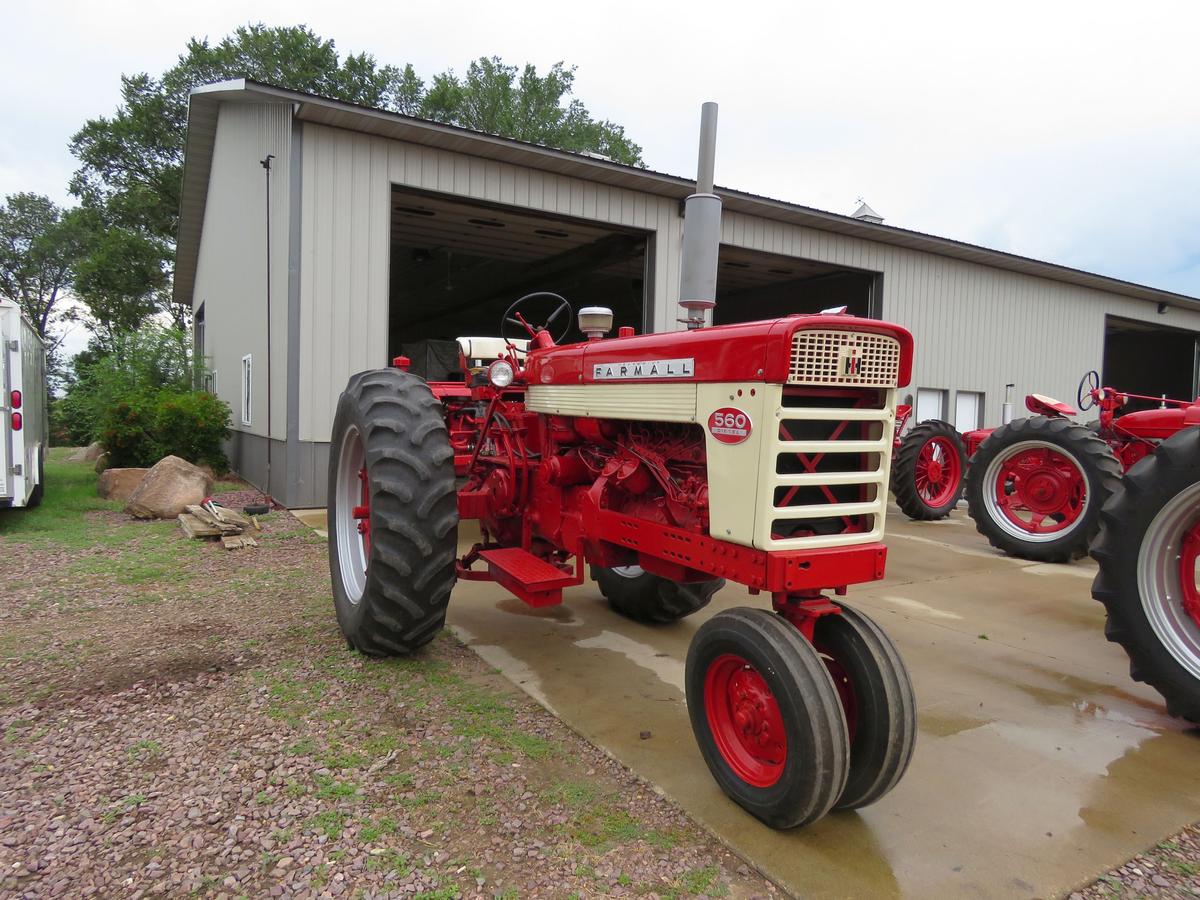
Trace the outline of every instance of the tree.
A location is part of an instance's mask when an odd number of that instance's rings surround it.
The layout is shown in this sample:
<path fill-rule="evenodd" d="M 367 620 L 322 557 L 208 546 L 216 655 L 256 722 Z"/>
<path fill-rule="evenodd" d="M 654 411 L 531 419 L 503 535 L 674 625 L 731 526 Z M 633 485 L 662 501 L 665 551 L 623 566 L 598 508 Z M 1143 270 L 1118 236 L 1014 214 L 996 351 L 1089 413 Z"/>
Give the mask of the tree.
<path fill-rule="evenodd" d="M 82 249 L 83 231 L 78 217 L 61 209 L 46 196 L 32 193 L 18 193 L 7 197 L 0 209 L 0 296 L 18 304 L 46 342 L 54 344 L 54 325 L 74 315 L 63 305 Z"/>

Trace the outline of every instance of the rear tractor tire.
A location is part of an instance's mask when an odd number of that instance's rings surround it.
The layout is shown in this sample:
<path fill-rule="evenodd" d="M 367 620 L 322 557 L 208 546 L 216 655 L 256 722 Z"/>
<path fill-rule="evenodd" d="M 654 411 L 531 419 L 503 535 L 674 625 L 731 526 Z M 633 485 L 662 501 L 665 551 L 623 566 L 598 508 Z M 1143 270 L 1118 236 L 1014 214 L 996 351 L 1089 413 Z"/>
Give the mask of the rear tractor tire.
<path fill-rule="evenodd" d="M 898 506 L 912 520 L 929 521 L 946 518 L 962 497 L 964 475 L 967 468 L 967 453 L 962 437 L 952 425 L 940 420 L 927 420 L 913 427 L 903 439 L 892 463 L 891 487 Z"/>
<path fill-rule="evenodd" d="M 969 510 L 978 530 L 995 547 L 1012 556 L 1043 562 L 1065 562 L 1085 555 L 1100 526 L 1100 510 L 1120 484 L 1123 469 L 1107 444 L 1084 425 L 1060 418 L 1037 416 L 1017 419 L 993 432 L 977 450 L 968 469 L 966 490 Z"/>
<path fill-rule="evenodd" d="M 688 583 L 672 581 L 645 571 L 639 566 L 611 567 L 592 567 L 592 575 L 604 596 L 615 611 L 635 621 L 657 624 L 671 623 L 692 614 L 708 604 L 715 593 L 725 585 L 724 579 Z"/>
<path fill-rule="evenodd" d="M 1200 428 L 1188 428 L 1165 441 L 1127 473 L 1122 486 L 1103 509 L 1101 531 L 1091 551 L 1100 568 L 1092 588 L 1093 597 L 1107 608 L 1105 637 L 1122 645 L 1129 657 L 1131 678 L 1151 685 L 1165 698 L 1168 714 L 1200 724 L 1200 590 L 1197 567 L 1200 556 Z"/>
<path fill-rule="evenodd" d="M 368 656 L 410 654 L 431 640 L 444 625 L 447 603 L 455 581 L 458 517 L 452 453 L 440 403 L 422 378 L 393 369 L 380 369 L 353 375 L 338 402 L 333 425 L 328 476 L 328 527 L 332 586 L 337 619 L 348 644 Z"/>
<path fill-rule="evenodd" d="M 849 769 L 849 747 L 846 722 L 837 690 L 821 657 L 794 626 L 779 616 L 761 609 L 737 608 L 717 613 L 698 629 L 687 654 L 685 684 L 689 717 L 702 754 L 716 782 L 729 797 L 754 816 L 773 828 L 784 829 L 810 824 L 828 813 L 843 792 Z"/>

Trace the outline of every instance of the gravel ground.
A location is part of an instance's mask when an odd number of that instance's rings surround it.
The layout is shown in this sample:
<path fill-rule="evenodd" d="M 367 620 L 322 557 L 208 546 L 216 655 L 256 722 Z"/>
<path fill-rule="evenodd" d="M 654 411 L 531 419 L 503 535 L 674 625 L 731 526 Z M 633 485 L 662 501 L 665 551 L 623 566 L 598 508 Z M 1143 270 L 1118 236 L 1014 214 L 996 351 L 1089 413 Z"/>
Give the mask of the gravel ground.
<path fill-rule="evenodd" d="M 772 896 L 777 890 L 650 788 L 535 705 L 446 633 L 413 660 L 373 661 L 347 652 L 332 615 L 324 544 L 285 512 L 267 517 L 259 548 L 234 552 L 184 537 L 172 523 L 133 523 L 106 503 L 76 501 L 58 515 L 53 478 L 67 467 L 53 466 L 40 531 L 0 520 L 0 574 L 8 588 L 0 599 L 0 896 L 419 896 L 423 897 Z"/>
<path fill-rule="evenodd" d="M 779 892 L 642 781 L 562 725 L 446 634 L 412 660 L 374 661 L 347 652 L 333 620 L 324 543 L 284 511 L 266 517 L 259 548 L 234 552 L 184 538 L 172 523 L 136 523 L 93 496 L 87 466 L 49 465 L 46 502 L 36 512 L 0 512 L 0 807 L 0 896 L 410 897 L 775 896 Z M 1200 831 L 1191 827 L 1069 898 L 1200 897 Z M 244 492 L 219 495 L 232 507 L 257 497 Z M 73 479 L 78 489 L 67 497 L 55 486 Z"/>

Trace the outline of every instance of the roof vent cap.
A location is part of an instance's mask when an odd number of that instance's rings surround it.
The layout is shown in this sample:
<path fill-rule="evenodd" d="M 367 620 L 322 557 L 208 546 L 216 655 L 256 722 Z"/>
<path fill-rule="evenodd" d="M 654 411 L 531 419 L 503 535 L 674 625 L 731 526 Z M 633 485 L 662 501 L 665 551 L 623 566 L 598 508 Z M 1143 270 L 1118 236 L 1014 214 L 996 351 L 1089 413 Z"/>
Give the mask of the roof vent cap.
<path fill-rule="evenodd" d="M 858 198 L 859 206 L 852 214 L 852 218 L 875 224 L 882 224 L 883 218 L 861 198 Z"/>

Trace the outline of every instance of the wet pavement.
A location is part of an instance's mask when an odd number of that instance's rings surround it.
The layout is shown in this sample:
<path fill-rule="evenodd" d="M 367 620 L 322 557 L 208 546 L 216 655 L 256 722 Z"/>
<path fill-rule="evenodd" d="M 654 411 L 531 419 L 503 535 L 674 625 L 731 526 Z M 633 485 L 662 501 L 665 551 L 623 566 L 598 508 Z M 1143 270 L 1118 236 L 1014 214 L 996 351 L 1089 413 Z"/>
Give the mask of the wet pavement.
<path fill-rule="evenodd" d="M 475 651 L 583 735 L 657 786 L 790 893 L 812 897 L 1027 897 L 1065 894 L 1200 817 L 1200 734 L 1167 717 L 1157 693 L 1130 680 L 1124 651 L 1103 639 L 1103 609 L 1089 597 L 1094 564 L 1040 565 L 1007 559 L 991 550 L 962 510 L 940 523 L 910 523 L 893 508 L 889 523 L 889 578 L 875 585 L 851 590 L 847 601 L 872 615 L 897 642 L 911 672 L 919 703 L 919 738 L 912 765 L 900 785 L 882 801 L 861 811 L 837 813 L 804 830 L 776 833 L 741 811 L 717 789 L 694 743 L 683 699 L 683 665 L 691 634 L 710 614 L 731 606 L 765 604 L 736 585 L 725 588 L 703 612 L 669 627 L 632 624 L 610 611 L 592 582 L 567 591 L 564 606 L 534 611 L 490 583 L 459 582 L 450 606 L 450 624 Z"/>

